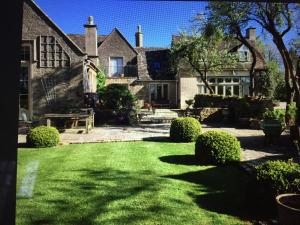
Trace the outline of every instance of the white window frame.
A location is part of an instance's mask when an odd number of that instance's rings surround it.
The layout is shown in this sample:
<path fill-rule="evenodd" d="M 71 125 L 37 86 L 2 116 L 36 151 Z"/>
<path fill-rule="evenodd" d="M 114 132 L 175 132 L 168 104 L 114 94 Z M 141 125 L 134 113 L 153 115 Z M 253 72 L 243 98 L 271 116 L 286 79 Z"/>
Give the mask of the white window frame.
<path fill-rule="evenodd" d="M 109 62 L 108 77 L 121 77 L 122 73 L 124 76 L 124 58 L 119 56 L 112 56 L 110 57 L 109 58 Z M 111 63 L 113 59 L 116 59 L 117 60 L 117 71 L 119 67 L 121 68 L 121 69 L 120 73 L 119 71 L 116 72 L 118 73 L 114 75 L 112 74 L 113 70 L 112 72 L 112 67 Z M 123 64 L 119 66 L 118 63 L 118 59 L 121 59 L 122 63 Z"/>
<path fill-rule="evenodd" d="M 151 86 L 154 86 L 155 87 L 154 91 L 155 99 L 157 99 L 157 85 L 161 85 L 162 87 L 162 98 L 166 97 L 164 95 L 164 85 L 167 85 L 167 88 L 168 90 L 166 99 L 169 100 L 170 94 L 170 92 L 169 83 L 149 83 L 149 102 L 153 101 L 152 100 L 151 97 Z"/>
<path fill-rule="evenodd" d="M 23 61 L 25 60 L 22 60 L 20 61 L 21 67 L 27 67 L 28 69 L 28 79 L 27 83 L 28 87 L 28 91 L 27 98 L 28 98 L 27 103 L 27 109 L 29 113 L 29 119 L 33 118 L 32 117 L 32 103 L 33 105 L 32 96 L 32 70 L 31 66 L 34 59 L 34 55 L 33 50 L 35 49 L 32 43 L 31 43 L 25 42 L 27 43 L 22 43 L 22 47 L 28 46 L 30 50 L 29 51 L 30 55 L 29 60 Z M 20 107 L 20 100 L 19 102 L 19 109 Z M 20 99 L 20 95 L 19 93 L 19 97 Z"/>

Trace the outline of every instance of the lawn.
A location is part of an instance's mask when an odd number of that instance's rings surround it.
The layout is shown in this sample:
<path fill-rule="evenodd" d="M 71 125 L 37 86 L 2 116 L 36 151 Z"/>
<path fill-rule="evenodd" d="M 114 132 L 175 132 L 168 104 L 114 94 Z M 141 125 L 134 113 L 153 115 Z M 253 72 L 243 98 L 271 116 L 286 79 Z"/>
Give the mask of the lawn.
<path fill-rule="evenodd" d="M 225 167 L 203 166 L 196 165 L 193 158 L 194 148 L 194 143 L 142 142 L 120 142 L 116 143 L 107 143 L 68 145 L 45 149 L 36 149 L 20 148 L 18 154 L 17 215 L 17 225 L 46 224 L 61 224 L 84 225 L 99 224 L 103 225 L 120 224 L 168 224 L 172 225 L 181 224 L 195 225 L 216 224 L 250 224 L 251 213 L 248 208 L 246 188 L 248 184 L 248 175 L 236 167 Z M 32 197 L 24 195 L 29 188 L 35 182 Z"/>

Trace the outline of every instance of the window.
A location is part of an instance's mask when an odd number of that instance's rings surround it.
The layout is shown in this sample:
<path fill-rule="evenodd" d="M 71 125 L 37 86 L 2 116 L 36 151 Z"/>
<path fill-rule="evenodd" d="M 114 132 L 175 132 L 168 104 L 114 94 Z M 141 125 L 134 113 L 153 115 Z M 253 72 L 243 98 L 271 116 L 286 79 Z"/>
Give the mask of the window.
<path fill-rule="evenodd" d="M 169 98 L 169 91 L 168 84 L 150 84 L 149 88 L 150 96 L 150 100 L 151 102 L 154 101 L 158 103 L 160 102 L 163 103 L 167 102 Z"/>
<path fill-rule="evenodd" d="M 210 78 L 209 81 L 211 83 L 215 83 L 216 81 L 216 79 L 214 78 Z"/>
<path fill-rule="evenodd" d="M 223 78 L 219 78 L 217 79 L 218 83 L 223 83 L 224 82 Z"/>
<path fill-rule="evenodd" d="M 28 91 L 29 71 L 29 67 L 27 66 L 21 66 L 20 80 L 19 85 L 19 102 L 20 108 L 29 109 L 28 102 Z"/>
<path fill-rule="evenodd" d="M 153 62 L 152 66 L 154 70 L 159 70 L 160 68 L 160 63 L 158 62 Z"/>
<path fill-rule="evenodd" d="M 239 86 L 235 85 L 237 86 L 233 86 L 233 95 L 238 96 L 239 96 L 239 88 L 240 90 Z"/>
<path fill-rule="evenodd" d="M 233 86 L 225 86 L 225 95 L 227 96 L 231 96 L 232 94 L 232 89 L 231 91 L 232 87 Z"/>
<path fill-rule="evenodd" d="M 110 63 L 109 68 L 109 76 L 112 77 L 117 77 L 124 73 L 123 70 L 123 58 L 121 57 L 111 57 L 109 63 Z"/>
<path fill-rule="evenodd" d="M 227 83 L 231 83 L 231 78 L 225 78 L 225 82 Z"/>
<path fill-rule="evenodd" d="M 39 61 L 40 67 L 69 67 L 70 65 L 70 58 L 68 54 L 63 48 L 58 41 L 54 36 L 40 36 L 40 52 Z"/>
<path fill-rule="evenodd" d="M 218 96 L 219 95 L 223 95 L 224 94 L 223 87 L 224 86 L 218 86 L 217 91 Z"/>
<path fill-rule="evenodd" d="M 30 46 L 22 46 L 21 49 L 21 53 L 20 55 L 21 61 L 30 61 Z"/>
<path fill-rule="evenodd" d="M 248 61 L 248 51 L 240 51 L 239 54 L 239 61 L 244 62 Z"/>

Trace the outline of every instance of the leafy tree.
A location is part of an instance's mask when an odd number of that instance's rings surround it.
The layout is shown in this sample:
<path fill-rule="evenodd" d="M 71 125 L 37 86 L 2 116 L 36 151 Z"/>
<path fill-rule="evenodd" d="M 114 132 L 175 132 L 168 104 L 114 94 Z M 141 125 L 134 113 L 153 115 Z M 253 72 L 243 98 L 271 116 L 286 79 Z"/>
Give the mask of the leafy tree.
<path fill-rule="evenodd" d="M 195 71 L 199 74 L 201 79 L 212 95 L 214 92 L 208 83 L 207 78 L 207 73 L 220 71 L 226 68 L 232 68 L 236 64 L 237 60 L 237 54 L 229 52 L 229 48 L 223 33 L 219 30 L 210 35 L 206 34 L 197 34 L 187 35 L 186 33 L 182 33 L 178 42 L 173 43 L 171 50 L 173 56 L 179 61 L 178 66 L 183 59 L 183 63 L 188 63 L 192 68 Z"/>
<path fill-rule="evenodd" d="M 96 75 L 97 85 L 97 93 L 100 93 L 103 89 L 105 85 L 106 78 L 104 72 L 101 70 L 99 70 Z"/>
<path fill-rule="evenodd" d="M 300 102 L 300 91 L 299 84 L 295 75 L 292 60 L 285 44 L 283 38 L 292 28 L 293 24 L 293 5 L 290 3 L 281 3 L 259 2 L 252 2 L 251 5 L 251 11 L 249 14 L 249 18 L 254 21 L 258 23 L 266 30 L 272 35 L 274 44 L 275 44 L 282 58 L 285 70 L 285 82 L 287 97 L 287 111 L 288 109 L 288 105 L 292 102 L 294 97 L 295 92 L 298 106 Z M 292 81 L 292 84 L 289 82 Z"/>
<path fill-rule="evenodd" d="M 253 97 L 254 91 L 254 80 L 255 68 L 259 52 L 255 46 L 254 42 L 250 41 L 244 36 L 242 31 L 247 27 L 249 20 L 249 14 L 251 10 L 251 6 L 245 2 L 219 2 L 213 1 L 209 3 L 207 8 L 209 12 L 209 16 L 208 21 L 217 27 L 225 31 L 226 34 L 230 34 L 234 36 L 234 37 L 248 48 L 252 56 L 252 60 L 251 67 L 249 72 L 250 78 L 249 94 Z"/>

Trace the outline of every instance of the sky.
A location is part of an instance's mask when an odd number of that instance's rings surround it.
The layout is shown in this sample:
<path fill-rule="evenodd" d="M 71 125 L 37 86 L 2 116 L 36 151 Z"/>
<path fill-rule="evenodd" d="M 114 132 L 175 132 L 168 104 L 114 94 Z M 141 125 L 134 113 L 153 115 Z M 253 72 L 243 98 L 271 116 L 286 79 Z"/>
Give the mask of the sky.
<path fill-rule="evenodd" d="M 66 33 L 84 34 L 84 29 L 83 25 L 87 22 L 87 16 L 94 16 L 94 23 L 97 24 L 98 34 L 105 35 L 109 34 L 115 27 L 119 29 L 132 46 L 135 46 L 135 34 L 138 24 L 142 25 L 142 30 L 144 37 L 144 47 L 170 47 L 172 35 L 177 34 L 182 30 L 189 29 L 191 24 L 191 19 L 198 13 L 205 12 L 205 7 L 208 2 L 200 1 L 150 1 L 116 0 L 34 0 L 44 12 Z M 249 25 L 257 27 L 257 35 L 263 38 L 262 29 L 255 23 Z M 294 31 L 287 34 L 286 39 L 287 42 L 296 35 Z M 268 44 L 272 42 L 271 38 L 267 35 L 264 41 Z"/>

